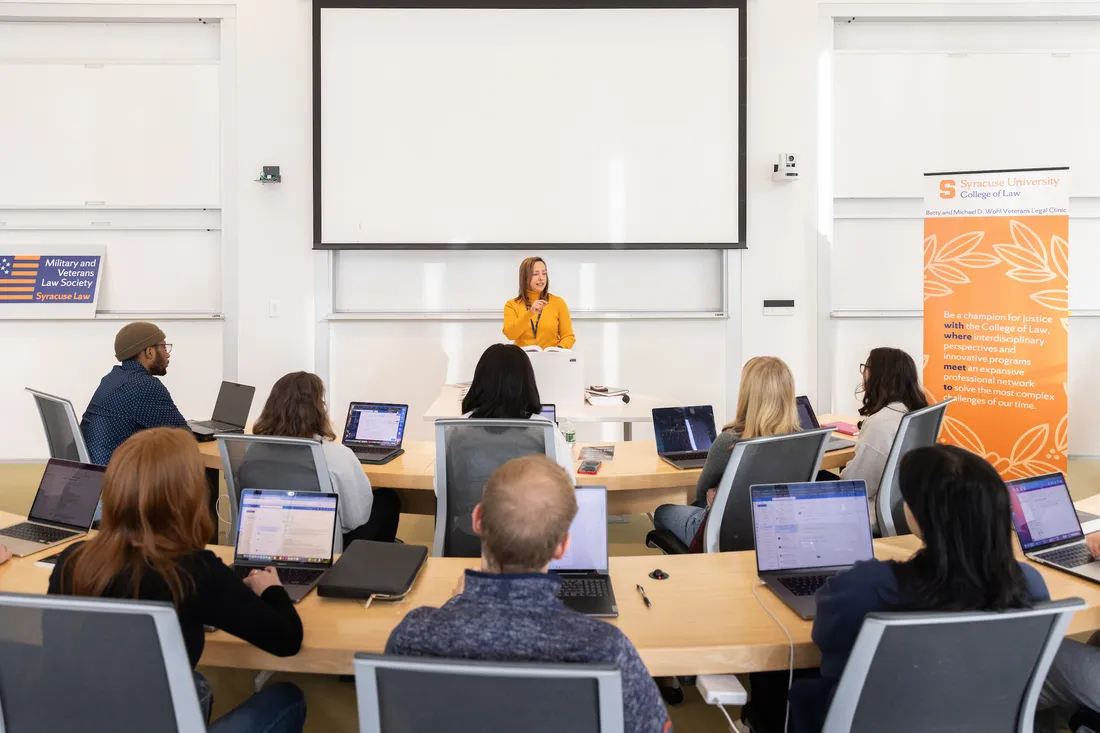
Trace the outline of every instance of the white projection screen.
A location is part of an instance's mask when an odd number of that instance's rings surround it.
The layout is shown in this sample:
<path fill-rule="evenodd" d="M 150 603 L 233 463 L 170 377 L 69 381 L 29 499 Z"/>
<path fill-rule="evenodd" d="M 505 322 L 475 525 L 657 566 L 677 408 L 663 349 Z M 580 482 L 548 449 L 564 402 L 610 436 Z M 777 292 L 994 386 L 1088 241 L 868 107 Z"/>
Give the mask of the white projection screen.
<path fill-rule="evenodd" d="M 491 6 L 314 0 L 314 246 L 323 249 L 523 249 L 694 249 L 743 247 L 745 226 L 744 0 L 645 7 L 568 4 L 563 7 Z"/>

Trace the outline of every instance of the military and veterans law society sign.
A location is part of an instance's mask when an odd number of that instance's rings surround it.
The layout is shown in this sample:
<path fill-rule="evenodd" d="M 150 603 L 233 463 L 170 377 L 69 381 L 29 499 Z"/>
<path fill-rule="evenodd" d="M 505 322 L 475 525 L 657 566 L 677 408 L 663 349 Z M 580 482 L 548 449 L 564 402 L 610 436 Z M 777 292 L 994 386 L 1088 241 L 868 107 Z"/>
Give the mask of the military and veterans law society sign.
<path fill-rule="evenodd" d="M 0 252 L 0 318 L 94 318 L 104 260 L 104 249 L 73 248 L 45 251 L 40 248 L 21 247 L 18 252 Z"/>

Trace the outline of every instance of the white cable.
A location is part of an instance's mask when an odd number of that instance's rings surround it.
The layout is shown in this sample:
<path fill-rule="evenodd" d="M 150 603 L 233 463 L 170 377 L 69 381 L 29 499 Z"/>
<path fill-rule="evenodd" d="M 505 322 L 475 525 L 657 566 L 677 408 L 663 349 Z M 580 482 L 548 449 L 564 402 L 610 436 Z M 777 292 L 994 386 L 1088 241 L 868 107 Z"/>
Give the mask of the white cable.
<path fill-rule="evenodd" d="M 222 514 L 221 502 L 223 498 L 228 499 L 228 495 L 219 495 L 215 505 L 216 514 L 220 522 L 231 525 L 231 521 L 225 518 Z"/>
<path fill-rule="evenodd" d="M 739 733 L 740 729 L 735 725 L 731 717 L 722 704 L 718 704 L 717 706 L 721 711 L 728 721 L 730 726 L 730 730 L 734 733 Z"/>
<path fill-rule="evenodd" d="M 373 594 L 368 597 L 368 599 L 364 604 L 364 610 L 369 609 L 373 600 L 375 596 Z"/>
<path fill-rule="evenodd" d="M 787 733 L 789 721 L 790 706 L 789 701 L 789 695 L 790 689 L 793 684 L 794 652 L 794 648 L 793 639 L 787 629 L 779 619 L 764 603 L 756 590 L 765 585 L 763 581 L 758 580 L 752 588 L 752 592 L 761 606 L 784 632 L 787 637 L 789 643 L 788 698 L 786 706 L 784 729 L 784 733 Z"/>

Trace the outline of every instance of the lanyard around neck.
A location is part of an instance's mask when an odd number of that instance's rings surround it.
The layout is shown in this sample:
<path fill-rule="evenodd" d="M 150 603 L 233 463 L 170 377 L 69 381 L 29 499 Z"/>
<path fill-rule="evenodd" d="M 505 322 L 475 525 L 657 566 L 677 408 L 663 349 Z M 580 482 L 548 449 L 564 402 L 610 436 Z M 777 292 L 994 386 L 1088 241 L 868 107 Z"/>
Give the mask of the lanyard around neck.
<path fill-rule="evenodd" d="M 542 311 L 540 311 L 536 320 L 530 320 L 534 337 L 537 339 L 538 328 L 541 321 Z"/>

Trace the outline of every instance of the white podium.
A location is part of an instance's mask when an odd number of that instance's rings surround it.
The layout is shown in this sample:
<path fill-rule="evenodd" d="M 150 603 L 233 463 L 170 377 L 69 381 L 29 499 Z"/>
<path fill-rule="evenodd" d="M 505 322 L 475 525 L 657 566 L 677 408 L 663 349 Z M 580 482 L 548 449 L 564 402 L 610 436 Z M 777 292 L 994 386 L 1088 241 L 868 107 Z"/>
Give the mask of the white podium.
<path fill-rule="evenodd" d="M 582 353 L 571 351 L 551 351 L 549 352 L 527 352 L 532 364 L 540 397 L 544 404 L 555 404 L 558 410 L 565 408 L 579 408 L 585 405 L 584 359 Z"/>

